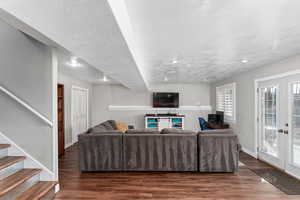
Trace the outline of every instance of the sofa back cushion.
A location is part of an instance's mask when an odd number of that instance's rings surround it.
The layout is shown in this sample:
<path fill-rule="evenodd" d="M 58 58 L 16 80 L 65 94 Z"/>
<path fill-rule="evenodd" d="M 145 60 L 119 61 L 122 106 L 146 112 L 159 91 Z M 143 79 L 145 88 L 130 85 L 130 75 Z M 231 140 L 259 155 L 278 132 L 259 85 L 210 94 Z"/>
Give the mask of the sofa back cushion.
<path fill-rule="evenodd" d="M 211 130 L 208 130 L 200 131 L 199 134 L 234 134 L 233 129 L 215 129 Z"/>
<path fill-rule="evenodd" d="M 197 134 L 190 134 L 186 135 L 180 134 L 165 134 L 167 135 L 159 134 L 124 134 L 123 139 L 123 148 L 124 162 L 123 166 L 126 171 L 197 171 Z"/>
<path fill-rule="evenodd" d="M 129 134 L 160 134 L 160 132 L 156 130 L 146 129 L 129 129 L 124 133 Z"/>
<path fill-rule="evenodd" d="M 174 128 L 166 128 L 162 130 L 161 133 L 162 134 L 194 134 L 196 133 L 190 130 L 182 130 Z"/>

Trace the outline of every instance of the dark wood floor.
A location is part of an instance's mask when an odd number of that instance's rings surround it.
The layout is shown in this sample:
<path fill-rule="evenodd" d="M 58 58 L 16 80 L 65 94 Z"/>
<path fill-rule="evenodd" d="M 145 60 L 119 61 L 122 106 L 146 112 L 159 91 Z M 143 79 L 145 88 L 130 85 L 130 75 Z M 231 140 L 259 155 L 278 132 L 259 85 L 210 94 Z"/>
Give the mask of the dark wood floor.
<path fill-rule="evenodd" d="M 122 200 L 150 199 L 186 200 L 228 200 L 272 200 L 279 200 L 284 199 L 299 200 L 300 196 L 290 196 L 286 195 L 271 184 L 261 180 L 261 178 L 245 167 L 241 167 L 237 174 L 223 173 L 214 174 L 192 173 L 136 173 L 132 172 L 128 173 L 87 173 L 81 174 L 78 168 L 78 159 L 77 146 L 75 145 L 67 149 L 66 153 L 60 160 L 59 166 L 60 168 L 60 183 L 61 191 L 57 194 L 55 199 L 70 199 L 74 200 L 79 199 Z M 254 166 L 260 166 L 271 167 L 243 153 L 241 156 L 241 161 Z"/>

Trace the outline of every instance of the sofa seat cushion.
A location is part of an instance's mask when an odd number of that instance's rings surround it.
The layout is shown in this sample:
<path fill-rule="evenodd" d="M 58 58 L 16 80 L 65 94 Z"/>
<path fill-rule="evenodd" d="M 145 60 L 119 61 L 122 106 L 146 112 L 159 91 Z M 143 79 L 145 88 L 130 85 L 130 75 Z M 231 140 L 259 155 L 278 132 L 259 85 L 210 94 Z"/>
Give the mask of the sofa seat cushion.
<path fill-rule="evenodd" d="M 125 132 L 127 134 L 160 134 L 160 132 L 156 130 L 146 129 L 130 129 Z"/>
<path fill-rule="evenodd" d="M 184 130 L 173 128 L 166 128 L 162 130 L 161 133 L 162 134 L 194 134 L 196 133 L 190 130 Z"/>

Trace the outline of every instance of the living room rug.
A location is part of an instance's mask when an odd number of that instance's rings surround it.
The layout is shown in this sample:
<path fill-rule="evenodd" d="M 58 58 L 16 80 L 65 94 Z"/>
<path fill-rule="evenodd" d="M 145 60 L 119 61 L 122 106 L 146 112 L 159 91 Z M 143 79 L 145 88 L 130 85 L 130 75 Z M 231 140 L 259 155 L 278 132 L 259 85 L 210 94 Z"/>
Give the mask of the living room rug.
<path fill-rule="evenodd" d="M 248 168 L 259 176 L 266 180 L 266 181 L 270 183 L 286 194 L 289 195 L 300 195 L 300 181 L 284 173 L 279 170 L 270 168 L 254 168 L 248 167 Z"/>

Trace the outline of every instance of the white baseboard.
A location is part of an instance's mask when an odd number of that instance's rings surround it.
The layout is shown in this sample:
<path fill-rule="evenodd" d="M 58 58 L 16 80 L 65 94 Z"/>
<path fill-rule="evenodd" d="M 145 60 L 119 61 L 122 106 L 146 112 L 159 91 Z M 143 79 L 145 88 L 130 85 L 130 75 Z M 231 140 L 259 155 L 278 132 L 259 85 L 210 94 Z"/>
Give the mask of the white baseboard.
<path fill-rule="evenodd" d="M 55 187 L 55 193 L 59 192 L 60 190 L 60 184 L 57 184 Z"/>
<path fill-rule="evenodd" d="M 55 174 L 45 166 L 33 157 L 19 146 L 17 144 L 2 133 L 0 131 L 0 143 L 6 144 L 10 144 L 11 146 L 8 150 L 8 155 L 13 156 L 25 156 L 26 158 L 26 160 L 24 160 L 24 168 L 35 168 L 42 169 L 42 171 L 40 174 L 40 180 L 43 181 L 54 181 L 55 179 Z"/>
<path fill-rule="evenodd" d="M 255 158 L 257 158 L 257 153 L 249 150 L 243 147 L 242 146 L 242 151 L 246 153 Z"/>
<path fill-rule="evenodd" d="M 73 145 L 73 143 L 67 143 L 69 144 L 65 144 L 65 149 L 66 149 Z"/>

